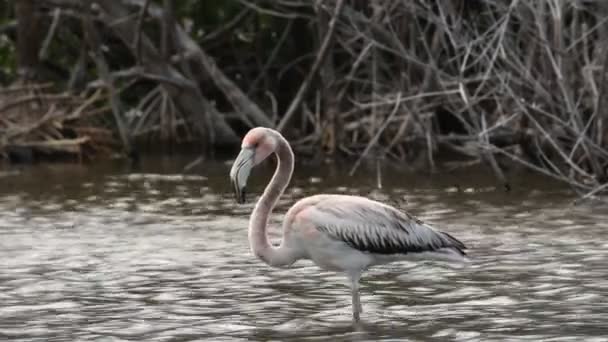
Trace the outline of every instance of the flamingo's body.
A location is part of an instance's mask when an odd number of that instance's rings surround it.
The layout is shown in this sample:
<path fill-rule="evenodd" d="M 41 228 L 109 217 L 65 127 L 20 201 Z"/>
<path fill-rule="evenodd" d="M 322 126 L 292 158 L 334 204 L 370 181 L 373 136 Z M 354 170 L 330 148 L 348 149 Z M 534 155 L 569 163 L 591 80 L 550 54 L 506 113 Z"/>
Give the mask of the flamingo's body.
<path fill-rule="evenodd" d="M 438 231 L 410 215 L 385 204 L 358 196 L 321 194 L 301 199 L 288 210 L 283 223 L 283 237 L 279 247 L 273 247 L 268 240 L 266 230 L 269 216 L 278 199 L 288 184 L 293 171 L 293 153 L 287 141 L 277 132 L 271 129 L 258 127 L 251 130 L 243 139 L 242 150 L 230 171 L 238 202 L 244 202 L 244 191 L 251 169 L 273 153 L 277 153 L 278 165 L 273 178 L 256 205 L 250 219 L 249 238 L 251 248 L 255 255 L 272 267 L 287 267 L 299 259 L 310 259 L 322 269 L 345 272 L 350 279 L 352 286 L 353 316 L 355 322 L 359 320 L 361 308 L 358 289 L 361 273 L 371 266 L 406 259 L 431 257 L 452 260 L 463 260 L 465 256 L 463 243 L 446 233 Z"/>

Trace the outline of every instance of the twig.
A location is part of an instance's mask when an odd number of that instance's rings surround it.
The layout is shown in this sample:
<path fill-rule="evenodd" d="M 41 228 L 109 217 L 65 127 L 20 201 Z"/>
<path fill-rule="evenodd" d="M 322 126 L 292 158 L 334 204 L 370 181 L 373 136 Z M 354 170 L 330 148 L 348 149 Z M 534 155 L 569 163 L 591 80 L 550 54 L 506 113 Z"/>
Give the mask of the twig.
<path fill-rule="evenodd" d="M 607 189 L 608 189 L 608 182 L 597 187 L 591 191 L 583 195 L 579 200 L 581 201 L 589 198 Z"/>
<path fill-rule="evenodd" d="M 101 96 L 101 90 L 97 90 L 94 94 L 90 96 L 79 106 L 71 113 L 65 118 L 68 120 L 79 118 L 86 108 L 87 108 L 97 101 Z"/>
<path fill-rule="evenodd" d="M 141 44 L 141 40 L 143 25 L 144 20 L 150 4 L 152 0 L 145 0 L 144 4 L 141 8 L 137 18 L 137 22 L 136 27 L 134 45 L 136 52 L 136 56 L 137 64 L 142 65 Z"/>
<path fill-rule="evenodd" d="M 361 155 L 357 160 L 349 172 L 349 176 L 353 176 L 360 164 L 363 158 L 367 157 L 367 154 L 376 143 L 392 119 L 398 111 L 400 104 L 401 93 L 397 93 L 397 100 L 393 103 L 395 103 L 393 110 L 387 118 L 371 140 L 367 145 L 365 149 Z"/>
<path fill-rule="evenodd" d="M 44 40 L 41 48 L 39 54 L 39 59 L 43 60 L 46 58 L 49 46 L 55 33 L 59 23 L 61 15 L 61 8 L 55 8 L 53 12 L 53 19 L 47 34 Z"/>
<path fill-rule="evenodd" d="M 453 90 L 437 91 L 432 91 L 409 96 L 405 97 L 400 97 L 399 102 L 402 103 L 425 98 L 430 97 L 434 97 L 445 96 L 454 94 L 458 94 L 461 92 L 457 89 L 451 89 Z M 385 99 L 381 101 L 364 102 L 366 103 L 352 101 L 358 106 L 362 109 L 368 109 L 377 106 L 381 105 L 385 105 L 396 104 L 397 100 L 395 99 Z"/>
<path fill-rule="evenodd" d="M 254 10 L 257 12 L 272 16 L 288 19 L 306 18 L 308 17 L 297 13 L 284 13 L 280 12 L 270 9 L 261 7 L 253 2 L 248 1 L 244 0 L 238 0 L 241 4 Z"/>
<path fill-rule="evenodd" d="M 377 158 L 376 161 L 376 185 L 378 189 L 382 189 L 382 172 L 380 158 Z"/>
<path fill-rule="evenodd" d="M 189 163 L 184 167 L 182 171 L 184 172 L 188 172 L 192 169 L 200 164 L 205 161 L 205 157 L 203 156 L 199 156 L 201 157 L 197 157 L 196 159 Z"/>
<path fill-rule="evenodd" d="M 42 83 L 32 84 L 28 83 L 24 85 L 12 85 L 9 87 L 4 88 L 0 88 L 0 94 L 7 94 L 15 92 L 22 92 L 28 90 L 39 90 L 51 88 L 53 85 L 53 83 L 48 82 L 46 83 Z"/>
<path fill-rule="evenodd" d="M 506 179 L 502 170 L 498 164 L 493 154 L 490 150 L 486 150 L 486 157 L 490 164 L 495 174 L 498 179 L 508 191 L 509 187 L 510 188 L 509 184 Z M 481 113 L 482 132 L 487 132 L 487 126 L 486 117 L 485 113 Z M 490 145 L 489 140 L 487 133 L 479 134 L 480 139 L 487 145 Z"/>
<path fill-rule="evenodd" d="M 242 20 L 246 18 L 251 12 L 251 8 L 244 8 L 232 19 L 224 25 L 209 33 L 202 37 L 201 44 L 205 45 L 218 38 L 228 33 L 240 24 Z"/>
<path fill-rule="evenodd" d="M 63 101 L 67 102 L 75 100 L 71 95 L 63 94 L 35 94 L 33 95 L 29 95 L 20 97 L 14 101 L 7 103 L 0 107 L 0 113 L 3 113 L 12 108 L 31 101 Z"/>

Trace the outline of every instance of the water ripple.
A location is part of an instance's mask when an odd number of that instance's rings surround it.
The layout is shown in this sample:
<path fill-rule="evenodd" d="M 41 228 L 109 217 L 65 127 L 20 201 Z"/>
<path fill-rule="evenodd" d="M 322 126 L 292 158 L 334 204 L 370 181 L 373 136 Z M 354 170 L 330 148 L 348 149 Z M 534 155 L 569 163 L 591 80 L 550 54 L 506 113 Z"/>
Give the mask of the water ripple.
<path fill-rule="evenodd" d="M 351 320 L 350 293 L 343 275 L 321 271 L 309 262 L 299 262 L 290 269 L 273 269 L 252 258 L 248 247 L 246 227 L 253 204 L 235 207 L 232 195 L 214 190 L 213 177 L 137 173 L 124 176 L 110 176 L 82 182 L 79 186 L 61 185 L 75 192 L 14 192 L 0 197 L 0 338 L 18 341 L 71 341 L 108 339 L 113 341 L 270 340 L 336 341 L 367 340 L 552 341 L 607 341 L 608 331 L 608 262 L 608 211 L 599 208 L 571 207 L 569 201 L 536 191 L 521 197 L 497 199 L 490 188 L 462 192 L 452 187 L 437 190 L 396 188 L 386 192 L 329 185 L 325 177 L 305 177 L 298 182 L 316 191 L 364 193 L 407 209 L 424 220 L 450 231 L 469 245 L 472 263 L 463 267 L 426 262 L 405 262 L 373 268 L 362 279 L 363 322 L 354 329 Z M 273 218 L 272 237 L 278 238 L 282 213 L 297 199 L 309 194 L 308 188 L 294 187 L 286 194 Z M 252 199 L 260 192 L 255 187 Z"/>

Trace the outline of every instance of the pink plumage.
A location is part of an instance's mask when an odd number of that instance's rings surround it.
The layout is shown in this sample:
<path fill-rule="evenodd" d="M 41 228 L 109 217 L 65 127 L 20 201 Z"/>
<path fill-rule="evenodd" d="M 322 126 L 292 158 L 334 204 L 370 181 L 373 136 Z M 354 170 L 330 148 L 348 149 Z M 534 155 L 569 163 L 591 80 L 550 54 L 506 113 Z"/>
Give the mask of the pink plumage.
<path fill-rule="evenodd" d="M 374 265 L 409 259 L 436 258 L 447 260 L 465 260 L 465 245 L 450 234 L 439 231 L 410 215 L 391 206 L 359 196 L 323 194 L 308 197 L 300 200 L 291 207 L 284 218 L 281 246 L 273 247 L 268 239 L 266 229 L 271 212 L 290 181 L 294 167 L 294 156 L 291 148 L 280 132 L 267 128 L 260 127 L 250 130 L 243 139 L 241 152 L 235 160 L 230 174 L 238 203 L 245 202 L 245 187 L 252 168 L 273 153 L 277 155 L 278 164 L 274 175 L 253 210 L 249 224 L 249 240 L 252 253 L 272 267 L 286 267 L 301 259 L 311 260 L 321 268 L 346 273 L 351 282 L 353 319 L 359 322 L 361 309 L 359 297 L 359 280 L 363 271 Z"/>

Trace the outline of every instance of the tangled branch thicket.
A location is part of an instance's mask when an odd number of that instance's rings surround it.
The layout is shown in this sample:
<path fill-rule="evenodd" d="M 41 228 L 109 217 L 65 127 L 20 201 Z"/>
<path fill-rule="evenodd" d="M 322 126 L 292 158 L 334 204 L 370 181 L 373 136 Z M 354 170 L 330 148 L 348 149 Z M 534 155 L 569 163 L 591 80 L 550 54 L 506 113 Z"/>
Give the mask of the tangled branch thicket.
<path fill-rule="evenodd" d="M 528 1 L 509 0 L 443 1 L 361 0 L 308 1 L 302 0 L 261 1 L 239 0 L 225 2 L 234 15 L 228 16 L 212 30 L 199 35 L 181 22 L 172 1 L 166 0 L 159 4 L 151 0 L 95 1 L 44 0 L 44 9 L 60 8 L 68 13 L 64 29 L 72 32 L 71 38 L 87 42 L 100 80 L 108 87 L 113 114 L 125 145 L 140 136 L 159 136 L 166 140 L 190 135 L 214 144 L 233 143 L 246 128 L 259 125 L 277 127 L 293 138 L 296 148 L 344 154 L 363 158 L 371 154 L 396 160 L 425 160 L 429 168 L 435 168 L 437 152 L 445 150 L 490 165 L 500 180 L 506 182 L 503 168 L 507 159 L 568 184 L 587 197 L 608 189 L 608 108 L 606 99 L 608 56 L 608 1 L 552 0 Z M 129 97 L 124 90 L 137 87 L 137 97 Z M 97 48 L 102 43 L 110 47 L 108 52 Z M 80 58 L 90 58 L 84 51 Z"/>
<path fill-rule="evenodd" d="M 80 159 L 86 154 L 97 152 L 110 153 L 117 143 L 113 138 L 111 130 L 100 128 L 98 122 L 108 108 L 101 103 L 103 98 L 100 90 L 86 98 L 63 93 L 51 93 L 48 89 L 50 85 L 39 85 L 14 86 L 9 89 L 0 90 L 0 111 L 3 115 L 0 119 L 0 128 L 3 133 L 0 143 L 0 149 L 8 154 L 18 155 L 34 149 L 38 152 L 49 155 L 66 154 L 74 155 Z"/>

